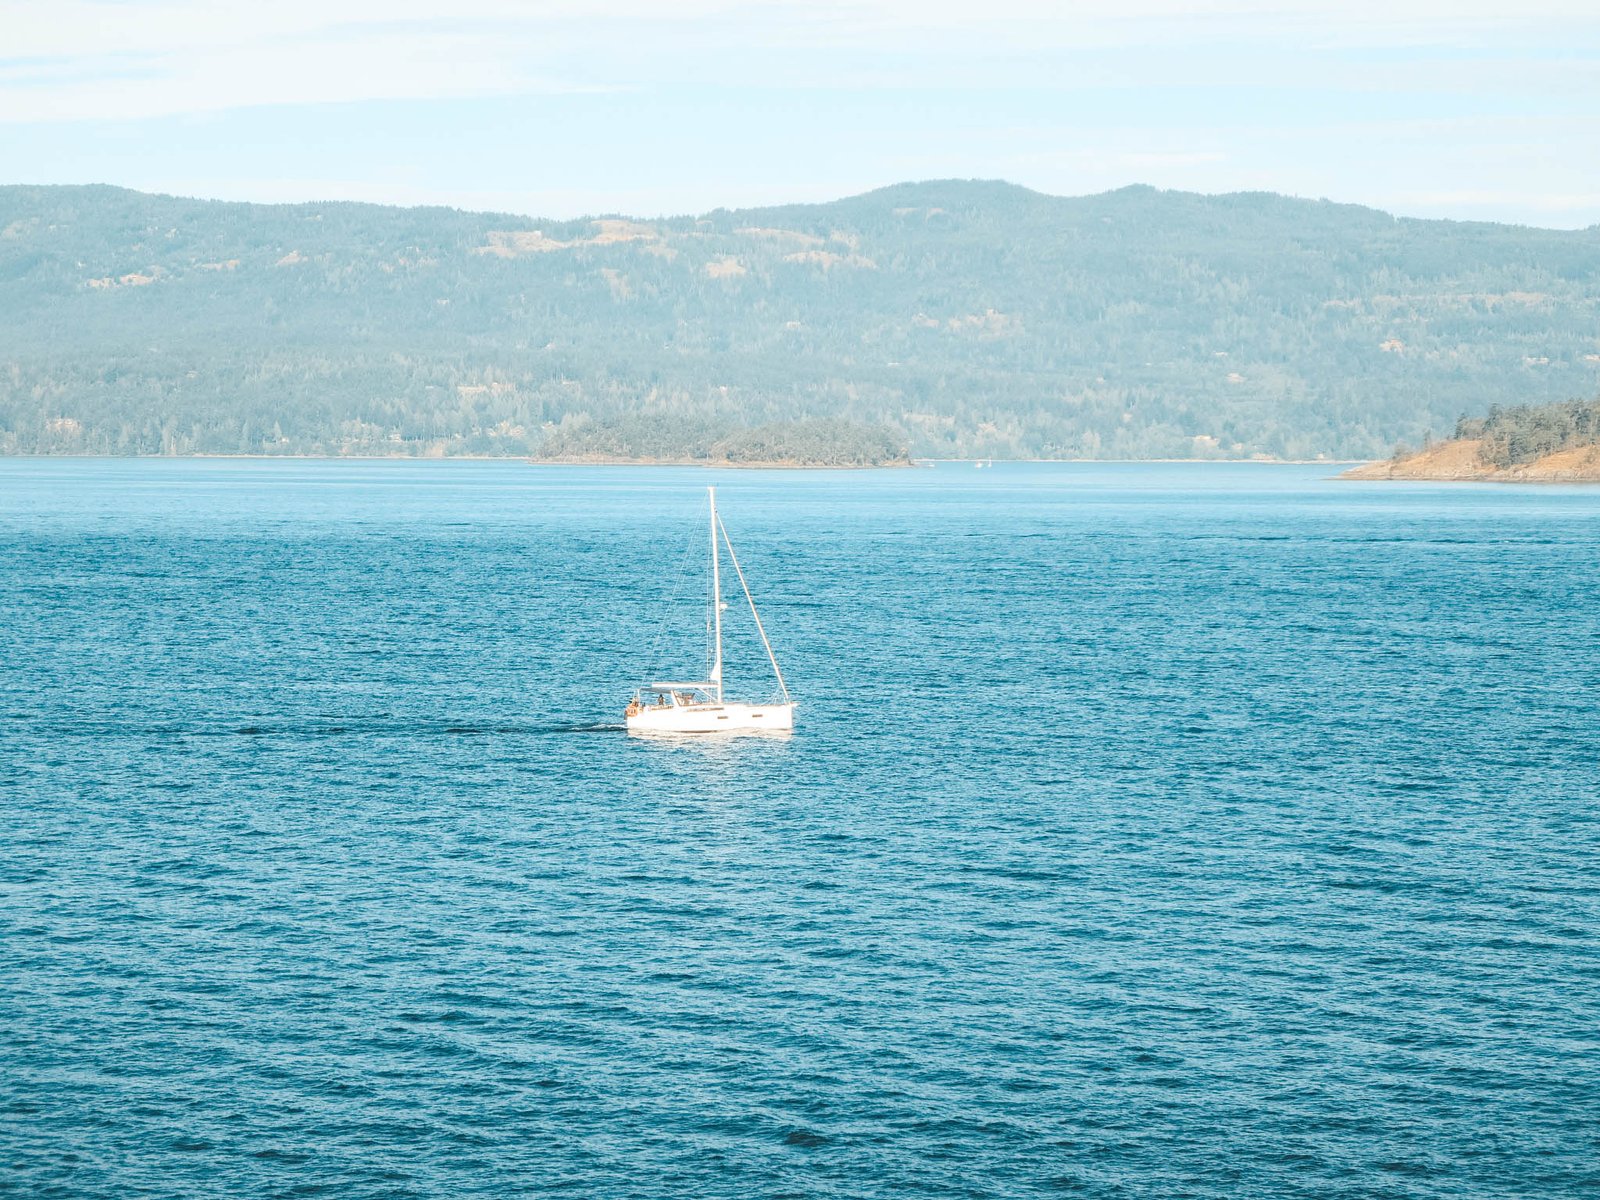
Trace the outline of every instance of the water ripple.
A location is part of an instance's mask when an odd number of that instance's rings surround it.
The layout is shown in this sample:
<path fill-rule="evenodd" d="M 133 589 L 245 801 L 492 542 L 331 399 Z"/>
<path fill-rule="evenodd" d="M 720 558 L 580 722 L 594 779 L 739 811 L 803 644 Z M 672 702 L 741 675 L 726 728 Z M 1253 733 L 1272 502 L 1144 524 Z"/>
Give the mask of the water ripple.
<path fill-rule="evenodd" d="M 727 516 L 804 705 L 794 738 L 676 744 L 626 738 L 619 715 L 661 618 L 664 529 L 695 533 L 697 472 L 546 471 L 510 464 L 329 464 L 0 463 L 0 1118 L 0 1192 L 42 1196 L 589 1197 L 1556 1197 L 1600 1194 L 1599 705 L 1600 495 L 1570 490 L 1388 490 L 1325 483 L 1311 469 L 1217 468 L 1199 493 L 1181 468 L 1001 467 L 986 473 L 741 474 L 728 482 Z M 729 676 L 752 677 L 760 649 L 734 630 Z M 419 473 L 449 469 L 451 486 L 414 487 Z"/>

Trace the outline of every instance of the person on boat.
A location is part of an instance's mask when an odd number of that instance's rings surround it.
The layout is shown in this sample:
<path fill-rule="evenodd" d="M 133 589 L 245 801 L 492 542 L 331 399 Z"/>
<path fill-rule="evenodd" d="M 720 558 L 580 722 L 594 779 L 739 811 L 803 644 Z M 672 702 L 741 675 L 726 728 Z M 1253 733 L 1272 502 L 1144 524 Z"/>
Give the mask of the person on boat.
<path fill-rule="evenodd" d="M 625 716 L 629 718 L 636 716 L 644 709 L 638 697 L 634 697 L 629 703 L 625 711 Z"/>

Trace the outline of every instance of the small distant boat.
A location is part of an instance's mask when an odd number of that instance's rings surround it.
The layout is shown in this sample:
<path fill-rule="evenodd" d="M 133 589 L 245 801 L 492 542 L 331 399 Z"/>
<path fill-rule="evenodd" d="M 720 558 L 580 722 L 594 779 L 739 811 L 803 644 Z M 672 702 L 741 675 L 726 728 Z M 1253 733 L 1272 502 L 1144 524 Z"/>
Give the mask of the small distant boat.
<path fill-rule="evenodd" d="M 629 733 L 692 734 L 737 733 L 792 730 L 795 708 L 727 533 L 717 514 L 715 488 L 708 488 L 710 503 L 710 528 L 711 616 L 708 627 L 711 668 L 708 680 L 691 682 L 653 682 L 638 689 L 624 712 Z M 720 557 L 725 546 L 777 681 L 782 700 L 764 704 L 725 700 L 723 673 L 722 611 Z"/>

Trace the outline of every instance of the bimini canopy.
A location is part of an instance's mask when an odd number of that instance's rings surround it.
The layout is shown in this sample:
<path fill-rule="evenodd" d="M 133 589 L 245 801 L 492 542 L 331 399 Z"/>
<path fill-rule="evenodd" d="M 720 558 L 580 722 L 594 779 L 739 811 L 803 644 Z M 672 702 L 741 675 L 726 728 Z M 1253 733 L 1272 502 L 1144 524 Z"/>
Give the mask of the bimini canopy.
<path fill-rule="evenodd" d="M 643 692 L 652 694 L 694 690 L 712 692 L 716 691 L 716 684 L 709 682 L 656 682 L 639 689 Z"/>

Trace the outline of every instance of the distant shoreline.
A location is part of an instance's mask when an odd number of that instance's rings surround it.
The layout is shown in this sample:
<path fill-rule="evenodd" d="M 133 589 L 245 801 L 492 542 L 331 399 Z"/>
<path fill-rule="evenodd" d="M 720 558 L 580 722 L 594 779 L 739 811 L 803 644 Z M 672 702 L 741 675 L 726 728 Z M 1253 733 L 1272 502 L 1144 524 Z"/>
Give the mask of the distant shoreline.
<path fill-rule="evenodd" d="M 1332 469 L 1370 464 L 1372 460 L 1358 459 L 1079 458 L 938 458 L 916 457 L 911 460 L 869 464 L 831 464 L 776 461 L 742 462 L 648 458 L 542 459 L 519 455 L 481 455 L 459 454 L 432 456 L 396 454 L 203 454 L 60 454 L 0 454 L 0 459 L 26 460 L 187 461 L 201 460 L 449 463 L 453 462 L 499 462 L 541 466 L 583 467 L 594 466 L 645 466 L 698 467 L 710 469 L 789 470 L 897 470 L 963 464 L 1103 465 L 1178 464 L 1230 466 L 1320 466 Z"/>
<path fill-rule="evenodd" d="M 871 464 L 831 464 L 788 462 L 732 462 L 660 459 L 539 459 L 516 455 L 470 455 L 424 456 L 396 454 L 327 455 L 311 454 L 191 454 L 173 455 L 151 454 L 124 455 L 104 454 L 0 454 L 0 460 L 205 461 L 393 462 L 436 463 L 465 462 L 485 462 L 557 467 L 632 466 L 691 467 L 714 469 L 817 470 L 897 470 L 917 467 L 916 460 Z"/>
<path fill-rule="evenodd" d="M 1308 459 L 1244 458 L 1018 458 L 1012 459 L 988 458 L 924 459 L 915 461 L 937 464 L 983 462 L 987 464 L 1015 463 L 1036 464 L 1209 464 L 1213 465 L 1306 466 L 1345 467 L 1370 461 L 1363 459 Z"/>

